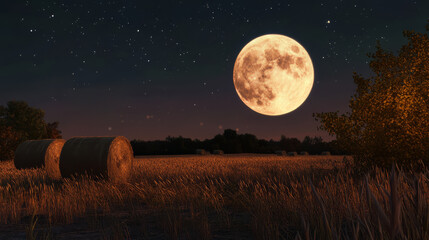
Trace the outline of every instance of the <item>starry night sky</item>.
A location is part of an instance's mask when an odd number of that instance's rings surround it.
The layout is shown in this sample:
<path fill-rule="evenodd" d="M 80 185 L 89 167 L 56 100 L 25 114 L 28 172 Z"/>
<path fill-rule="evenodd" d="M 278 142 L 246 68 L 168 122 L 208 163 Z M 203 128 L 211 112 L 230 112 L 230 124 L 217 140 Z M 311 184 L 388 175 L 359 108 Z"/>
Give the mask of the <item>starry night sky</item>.
<path fill-rule="evenodd" d="M 325 132 L 317 131 L 317 125 L 312 116 L 312 112 L 347 111 L 348 101 L 354 90 L 352 72 L 356 71 L 365 75 L 369 74 L 367 53 L 373 51 L 377 40 L 387 49 L 397 50 L 406 42 L 401 33 L 406 29 L 423 32 L 428 17 L 429 1 L 205 1 L 79 1 L 36 1 L 9 1 L 0 7 L 0 28 L 2 35 L 0 39 L 0 105 L 4 105 L 10 100 L 24 100 L 32 106 L 46 110 L 46 121 L 59 121 L 64 138 L 79 136 L 123 135 L 131 139 L 163 139 L 169 135 L 203 139 L 212 137 L 227 128 L 238 129 L 240 133 L 252 133 L 260 138 L 277 139 L 283 134 L 288 137 L 326 136 Z M 315 81 L 309 97 L 301 107 L 289 114 L 276 117 L 263 116 L 251 110 L 241 102 L 235 90 L 232 77 L 234 62 L 241 49 L 251 40 L 262 35 L 272 33 L 286 35 L 296 40 L 305 47 L 312 59 L 315 70 Z"/>

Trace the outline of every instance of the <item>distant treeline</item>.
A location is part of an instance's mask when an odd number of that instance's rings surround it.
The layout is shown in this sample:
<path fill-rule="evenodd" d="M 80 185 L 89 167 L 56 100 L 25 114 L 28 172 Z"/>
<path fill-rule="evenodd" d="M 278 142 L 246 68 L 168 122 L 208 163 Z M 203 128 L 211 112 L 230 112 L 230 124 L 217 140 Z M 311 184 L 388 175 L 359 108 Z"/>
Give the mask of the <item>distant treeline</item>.
<path fill-rule="evenodd" d="M 197 149 L 203 149 L 209 152 L 213 152 L 213 150 L 222 150 L 226 153 L 275 153 L 275 151 L 283 150 L 289 152 L 300 152 L 304 151 L 310 154 L 319 154 L 324 151 L 328 151 L 332 154 L 348 154 L 337 147 L 336 141 L 324 142 L 321 137 L 312 137 L 306 136 L 302 142 L 296 138 L 288 138 L 282 135 L 280 141 L 259 139 L 255 135 L 249 134 L 239 134 L 235 131 L 227 128 L 222 135 L 218 134 L 212 139 L 208 139 L 201 141 L 197 139 L 193 140 L 189 138 L 177 137 L 168 137 L 164 140 L 148 141 L 136 140 L 130 141 L 135 155 L 164 155 L 187 154 L 194 154 Z"/>

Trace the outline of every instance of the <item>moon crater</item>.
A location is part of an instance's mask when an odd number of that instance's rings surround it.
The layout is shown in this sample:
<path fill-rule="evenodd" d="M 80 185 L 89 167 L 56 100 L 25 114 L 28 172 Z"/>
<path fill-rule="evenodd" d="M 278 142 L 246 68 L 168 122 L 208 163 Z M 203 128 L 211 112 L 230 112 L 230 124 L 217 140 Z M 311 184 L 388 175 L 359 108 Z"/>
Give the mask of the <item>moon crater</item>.
<path fill-rule="evenodd" d="M 259 113 L 267 115 L 281 115 L 293 111 L 301 105 L 309 95 L 313 84 L 314 72 L 312 63 L 310 57 L 306 51 L 299 43 L 292 39 L 282 35 L 276 35 L 272 34 L 262 36 L 253 40 L 245 46 L 239 54 L 235 62 L 233 75 L 235 88 L 242 101 L 251 109 Z"/>

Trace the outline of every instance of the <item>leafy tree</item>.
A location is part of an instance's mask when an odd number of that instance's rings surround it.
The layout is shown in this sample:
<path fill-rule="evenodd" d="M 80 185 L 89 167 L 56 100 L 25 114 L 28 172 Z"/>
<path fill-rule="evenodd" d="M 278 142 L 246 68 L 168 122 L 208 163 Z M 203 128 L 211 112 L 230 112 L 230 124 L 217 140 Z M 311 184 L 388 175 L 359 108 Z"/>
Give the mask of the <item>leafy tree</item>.
<path fill-rule="evenodd" d="M 59 139 L 63 138 L 62 137 L 61 133 L 63 133 L 58 129 L 59 123 L 60 122 L 53 122 L 51 123 L 47 123 L 46 126 L 46 134 L 47 134 L 46 138 Z"/>
<path fill-rule="evenodd" d="M 301 142 L 296 138 L 288 138 L 283 135 L 281 135 L 280 142 L 279 141 L 280 147 L 279 149 L 288 151 L 289 152 L 295 152 L 300 151 Z"/>
<path fill-rule="evenodd" d="M 419 33 L 412 31 L 404 31 L 404 36 L 408 39 L 408 43 L 402 47 L 397 55 L 382 48 L 378 42 L 375 53 L 368 55 L 371 59 L 369 66 L 374 73 L 372 77 L 366 78 L 356 73 L 352 74 L 357 87 L 356 91 L 349 104 L 351 111 L 340 116 L 338 112 L 318 113 L 314 114 L 315 118 L 321 123 L 320 128 L 335 136 L 340 146 L 355 155 L 355 162 L 359 168 L 367 168 L 375 165 L 389 167 L 394 162 L 404 166 L 411 166 L 419 160 L 429 164 L 429 39 L 427 33 Z M 429 30 L 429 23 L 426 29 Z"/>
<path fill-rule="evenodd" d="M 19 136 L 12 128 L 8 126 L 0 125 L 0 161 L 4 160 L 8 160 L 13 158 L 13 153 L 15 152 L 10 149 L 16 149 L 17 146 L 19 142 Z"/>
<path fill-rule="evenodd" d="M 46 125 L 44 119 L 44 112 L 40 109 L 30 107 L 26 102 L 20 101 L 9 101 L 6 108 L 3 109 L 0 114 L 4 121 L 3 121 L 6 126 L 10 126 L 15 131 L 19 134 L 21 140 L 23 141 L 31 139 L 41 139 L 47 135 L 46 129 Z"/>
<path fill-rule="evenodd" d="M 323 142 L 323 140 L 320 136 L 318 137 L 314 137 L 307 136 L 303 139 L 301 147 L 307 151 L 311 154 L 320 154 L 321 152 L 326 151 L 329 149 L 326 142 Z"/>
<path fill-rule="evenodd" d="M 61 131 L 58 130 L 58 122 L 48 123 L 44 122 L 44 114 L 43 110 L 31 107 L 26 102 L 20 101 L 9 101 L 6 107 L 0 105 L 0 160 L 3 160 L 13 158 L 13 154 L 17 146 L 22 142 L 28 140 L 48 138 L 61 138 Z"/>
<path fill-rule="evenodd" d="M 240 135 L 239 136 L 239 141 L 241 144 L 242 148 L 242 152 L 252 153 L 253 152 L 257 152 L 258 148 L 258 141 L 256 136 L 251 134 L 242 134 Z"/>
<path fill-rule="evenodd" d="M 223 134 L 224 140 L 224 146 L 220 148 L 224 149 L 225 153 L 238 153 L 242 152 L 242 148 L 240 140 L 238 135 L 236 131 L 231 129 L 225 129 Z"/>

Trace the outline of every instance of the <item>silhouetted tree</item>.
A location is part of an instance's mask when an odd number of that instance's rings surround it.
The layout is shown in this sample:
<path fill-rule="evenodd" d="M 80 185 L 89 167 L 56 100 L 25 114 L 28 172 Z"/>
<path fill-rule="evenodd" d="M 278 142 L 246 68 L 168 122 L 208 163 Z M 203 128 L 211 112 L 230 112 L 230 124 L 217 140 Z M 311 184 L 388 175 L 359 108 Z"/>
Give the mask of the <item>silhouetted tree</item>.
<path fill-rule="evenodd" d="M 63 133 L 58 129 L 59 123 L 60 122 L 53 122 L 51 123 L 47 123 L 46 126 L 46 130 L 47 138 L 56 139 L 61 139 L 62 137 L 61 133 Z"/>
<path fill-rule="evenodd" d="M 170 137 L 170 136 L 166 138 L 167 146 L 166 145 L 167 152 L 165 153 L 170 154 L 187 154 L 194 153 L 195 145 L 198 143 L 191 140 L 193 139 L 187 138 L 183 138 L 182 136 L 176 137 Z"/>
<path fill-rule="evenodd" d="M 40 109 L 30 107 L 26 102 L 20 101 L 10 101 L 7 103 L 7 107 L 0 107 L 0 115 L 2 120 L 1 124 L 6 126 L 10 126 L 14 131 L 18 133 L 21 141 L 32 139 L 41 139 L 47 135 L 46 130 L 46 125 L 44 119 L 44 112 Z"/>
<path fill-rule="evenodd" d="M 223 134 L 217 134 L 214 138 L 201 141 L 197 139 L 193 140 L 189 138 L 177 137 L 168 137 L 163 141 L 158 140 L 154 141 L 148 141 L 134 140 L 130 142 L 136 155 L 173 154 L 194 154 L 196 149 L 204 149 L 213 153 L 213 150 L 220 149 L 227 153 L 273 153 L 278 150 L 295 151 L 307 151 L 315 154 L 319 154 L 323 151 L 330 151 L 335 154 L 343 154 L 345 153 L 334 144 L 323 142 L 322 138 L 318 137 L 306 137 L 305 141 L 309 143 L 306 147 L 303 147 L 300 141 L 296 138 L 288 138 L 284 136 L 281 137 L 280 141 L 259 139 L 254 135 L 250 134 L 239 134 L 235 131 L 230 129 L 226 129 Z"/>
<path fill-rule="evenodd" d="M 259 149 L 258 142 L 258 141 L 255 135 L 249 134 L 243 134 L 238 136 L 239 138 L 239 142 L 241 143 L 242 151 L 248 153 L 254 153 L 258 152 L 258 147 Z"/>
<path fill-rule="evenodd" d="M 353 78 L 357 86 L 356 91 L 349 104 L 351 112 L 340 115 L 336 112 L 322 113 L 315 113 L 316 119 L 321 122 L 320 128 L 335 136 L 340 147 L 354 153 L 357 166 L 365 169 L 374 165 L 389 167 L 394 162 L 408 167 L 420 159 L 429 164 L 429 39 L 427 33 L 419 33 L 411 31 L 404 31 L 404 36 L 408 39 L 408 43 L 402 47 L 397 55 L 383 49 L 378 42 L 375 53 L 368 55 L 371 59 L 369 66 L 374 73 L 373 77 L 367 78 L 354 73 Z"/>
<path fill-rule="evenodd" d="M 303 139 L 301 147 L 307 151 L 311 154 L 319 154 L 324 151 L 329 151 L 329 146 L 326 142 L 325 143 L 321 137 L 313 137 L 307 136 Z"/>
<path fill-rule="evenodd" d="M 0 123 L 0 161 L 12 159 L 14 155 L 14 151 L 19 143 L 19 135 L 11 128 L 13 127 L 2 125 Z"/>
<path fill-rule="evenodd" d="M 284 150 L 289 152 L 294 151 L 292 152 L 300 151 L 301 147 L 301 142 L 296 138 L 286 138 L 283 134 L 280 139 L 280 143 L 279 149 Z"/>
<path fill-rule="evenodd" d="M 225 138 L 226 139 L 236 139 L 237 137 L 237 132 L 235 130 L 229 129 L 225 129 L 223 135 Z"/>
<path fill-rule="evenodd" d="M 240 142 L 236 131 L 231 129 L 225 129 L 224 132 L 223 136 L 225 140 L 225 144 L 222 148 L 225 152 L 226 153 L 238 153 L 242 152 L 242 149 L 241 142 Z"/>
<path fill-rule="evenodd" d="M 226 144 L 226 140 L 224 136 L 219 134 L 217 135 L 213 138 L 213 145 L 214 149 L 222 149 L 224 150 Z"/>
<path fill-rule="evenodd" d="M 44 112 L 40 109 L 30 107 L 26 102 L 20 101 L 9 101 L 6 106 L 0 106 L 0 159 L 4 160 L 12 158 L 15 150 L 18 145 L 25 140 L 29 140 L 47 138 L 61 138 L 61 133 L 58 129 L 58 122 L 46 124 L 44 120 Z"/>

